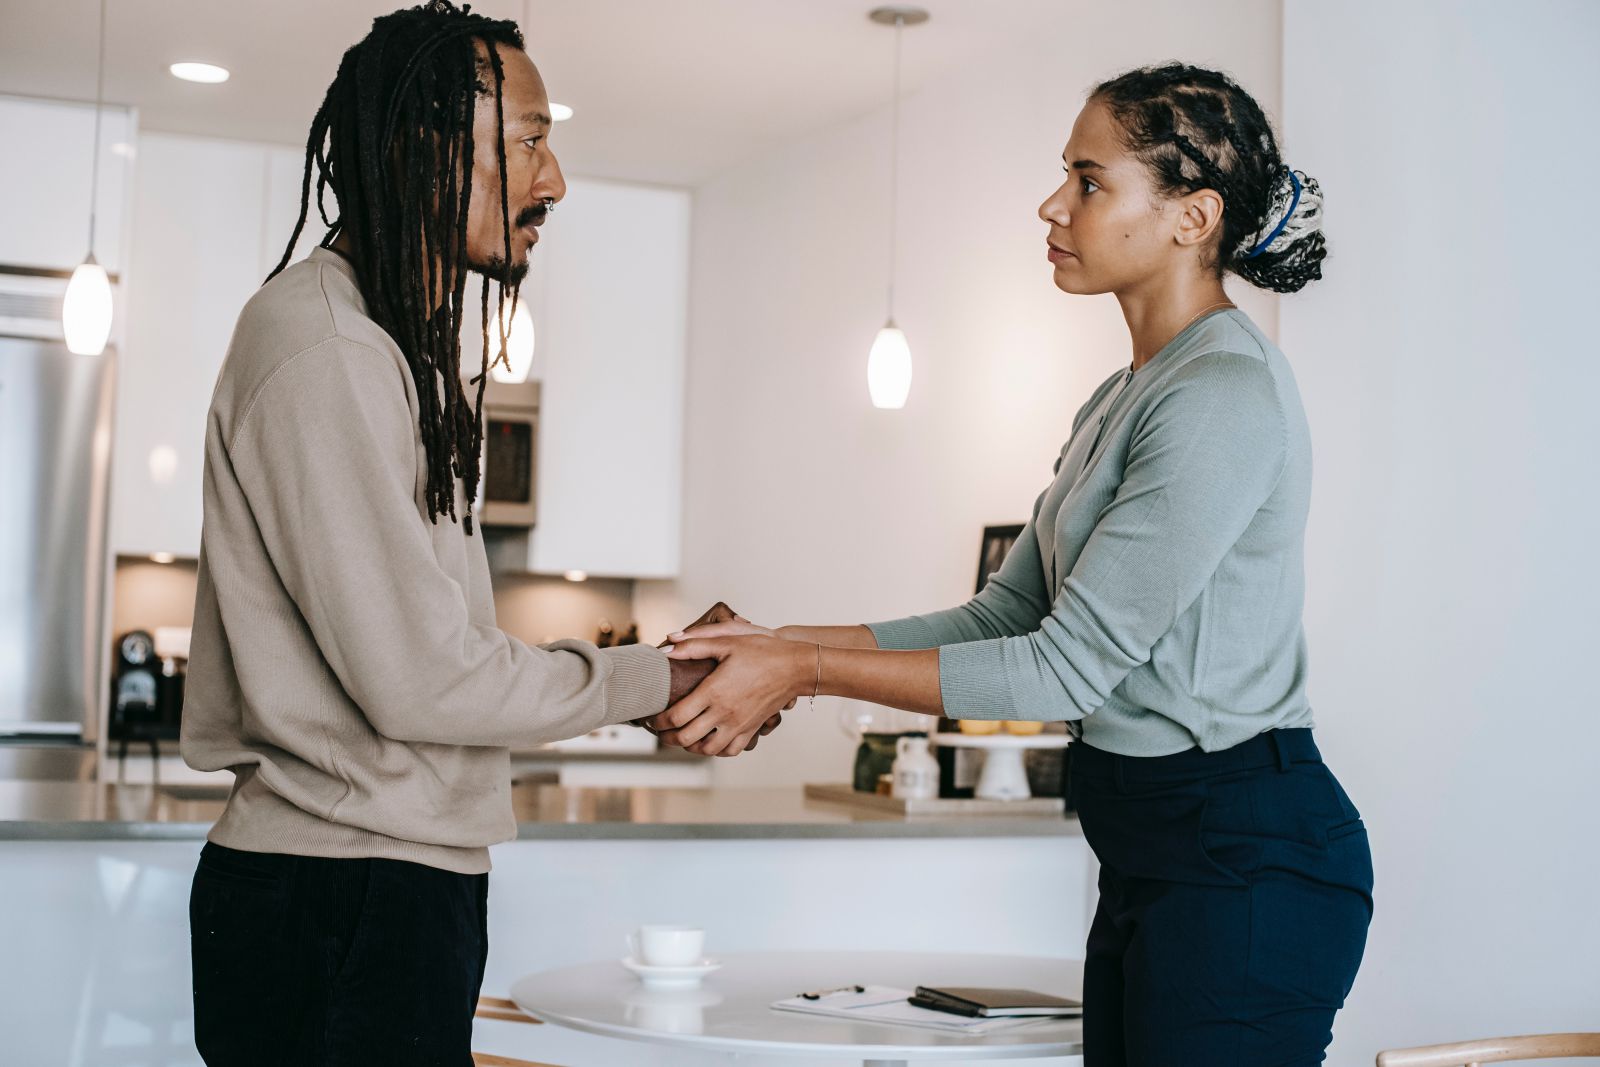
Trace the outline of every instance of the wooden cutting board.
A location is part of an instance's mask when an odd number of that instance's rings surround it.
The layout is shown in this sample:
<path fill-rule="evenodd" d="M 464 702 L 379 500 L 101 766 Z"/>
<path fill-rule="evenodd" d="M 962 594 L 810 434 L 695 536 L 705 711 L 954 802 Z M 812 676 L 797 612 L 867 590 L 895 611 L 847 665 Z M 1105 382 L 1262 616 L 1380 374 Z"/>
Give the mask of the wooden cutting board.
<path fill-rule="evenodd" d="M 1063 815 L 1064 803 L 1060 797 L 1033 797 L 1021 800 L 1008 800 L 937 798 L 908 800 L 884 795 L 858 792 L 849 783 L 812 783 L 804 785 L 804 795 L 809 800 L 838 804 L 876 813 L 910 816 L 943 815 L 968 816 L 1001 815 L 1006 816 Z"/>

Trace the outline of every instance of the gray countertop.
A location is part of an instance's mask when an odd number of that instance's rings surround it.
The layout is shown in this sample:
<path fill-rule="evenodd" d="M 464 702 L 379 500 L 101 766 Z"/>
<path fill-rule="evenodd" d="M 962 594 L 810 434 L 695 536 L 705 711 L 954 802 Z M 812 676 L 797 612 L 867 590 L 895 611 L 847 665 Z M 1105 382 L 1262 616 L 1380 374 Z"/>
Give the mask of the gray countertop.
<path fill-rule="evenodd" d="M 564 787 L 527 783 L 512 787 L 520 840 L 806 839 L 823 838 L 1066 836 L 1079 834 L 1077 821 L 1069 815 L 892 815 L 806 799 L 800 787 L 730 789 Z M 224 808 L 225 794 L 214 787 L 121 785 L 109 783 L 45 781 L 0 781 L 0 840 L 200 840 Z"/>

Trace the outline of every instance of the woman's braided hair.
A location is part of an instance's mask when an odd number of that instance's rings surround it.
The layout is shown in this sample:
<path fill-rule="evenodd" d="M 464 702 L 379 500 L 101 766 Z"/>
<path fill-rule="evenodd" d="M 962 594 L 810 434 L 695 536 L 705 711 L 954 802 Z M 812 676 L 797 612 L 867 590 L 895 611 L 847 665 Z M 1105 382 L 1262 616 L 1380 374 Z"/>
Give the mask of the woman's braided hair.
<path fill-rule="evenodd" d="M 369 313 L 399 346 L 409 364 L 420 407 L 420 430 L 428 465 L 426 495 L 431 522 L 442 514 L 456 520 L 455 478 L 465 481 L 465 532 L 472 534 L 482 435 L 482 398 L 489 365 L 489 278 L 484 277 L 481 299 L 484 328 L 483 362 L 474 403 L 468 403 L 460 376 L 460 328 L 468 262 L 467 227 L 473 158 L 476 97 L 492 94 L 502 123 L 504 70 L 496 45 L 524 48 L 516 23 L 488 18 L 440 0 L 375 18 L 370 33 L 346 52 L 312 124 L 307 142 L 300 214 L 283 256 L 268 280 L 285 268 L 310 214 L 312 173 L 316 178 L 315 206 L 327 229 L 322 248 L 345 236 Z M 504 259 L 497 265 L 501 306 L 509 293 L 514 311 L 517 279 L 512 272 L 504 138 L 497 139 Z M 339 207 L 338 218 L 329 219 L 322 192 L 331 187 Z M 435 294 L 443 291 L 445 301 L 435 310 Z"/>
<path fill-rule="evenodd" d="M 1204 68 L 1174 63 L 1133 70 L 1100 84 L 1090 93 L 1090 101 L 1104 103 L 1121 129 L 1125 145 L 1148 166 L 1161 193 L 1178 197 L 1206 188 L 1221 194 L 1224 205 L 1221 233 L 1212 264 L 1219 275 L 1231 271 L 1256 286 L 1288 294 L 1321 277 L 1321 265 L 1326 256 L 1320 187 L 1315 179 L 1285 166 L 1269 121 L 1256 101 L 1226 74 Z"/>

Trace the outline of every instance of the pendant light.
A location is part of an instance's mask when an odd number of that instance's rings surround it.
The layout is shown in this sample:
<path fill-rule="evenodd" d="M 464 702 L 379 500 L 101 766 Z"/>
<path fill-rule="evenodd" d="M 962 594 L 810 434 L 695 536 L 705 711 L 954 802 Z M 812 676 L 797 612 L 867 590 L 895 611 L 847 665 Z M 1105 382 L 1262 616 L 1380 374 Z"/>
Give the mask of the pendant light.
<path fill-rule="evenodd" d="M 531 371 L 535 346 L 535 328 L 527 303 L 519 300 L 514 313 L 506 320 L 509 305 L 501 306 L 499 313 L 505 325 L 505 364 L 497 360 L 491 367 L 491 376 L 495 382 L 514 384 L 526 382 Z"/>
<path fill-rule="evenodd" d="M 889 262 L 886 323 L 878 332 L 869 352 L 867 377 L 870 397 L 875 407 L 882 409 L 902 409 L 909 395 L 912 378 L 912 360 L 908 339 L 894 321 L 894 282 L 896 255 L 898 188 L 898 144 L 899 140 L 901 35 L 904 27 L 918 25 L 928 20 L 929 12 L 916 7 L 889 6 L 876 8 L 869 13 L 869 19 L 881 25 L 892 26 L 895 31 L 893 82 L 890 189 Z"/>
<path fill-rule="evenodd" d="M 89 224 L 89 245 L 86 260 L 73 271 L 63 301 L 63 331 L 69 351 L 79 355 L 99 355 L 104 349 L 110 334 L 112 319 L 112 291 L 107 271 L 95 260 L 94 249 L 105 50 L 106 0 L 100 0 L 99 41 Z"/>

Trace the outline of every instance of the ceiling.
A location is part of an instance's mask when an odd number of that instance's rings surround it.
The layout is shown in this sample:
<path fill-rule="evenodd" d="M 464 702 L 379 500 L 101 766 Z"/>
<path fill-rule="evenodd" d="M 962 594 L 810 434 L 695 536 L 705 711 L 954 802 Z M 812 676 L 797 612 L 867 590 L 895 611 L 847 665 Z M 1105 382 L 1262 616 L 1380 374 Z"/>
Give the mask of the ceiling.
<path fill-rule="evenodd" d="M 889 99 L 892 32 L 867 20 L 869 0 L 478 0 L 473 10 L 520 21 L 554 100 L 574 106 L 577 116 L 559 127 L 551 142 L 569 173 L 691 186 L 794 138 L 871 112 Z M 344 49 L 364 35 L 373 17 L 401 4 L 394 0 L 108 0 L 106 99 L 139 107 L 142 128 L 299 145 Z M 94 99 L 97 0 L 0 0 L 0 92 L 88 100 Z M 904 31 L 904 80 L 907 91 L 1001 49 L 1035 41 L 1058 27 L 1073 5 L 1063 0 L 924 0 L 934 16 L 928 24 Z M 223 64 L 234 76 L 222 86 L 195 85 L 172 78 L 166 67 L 183 58 Z"/>

